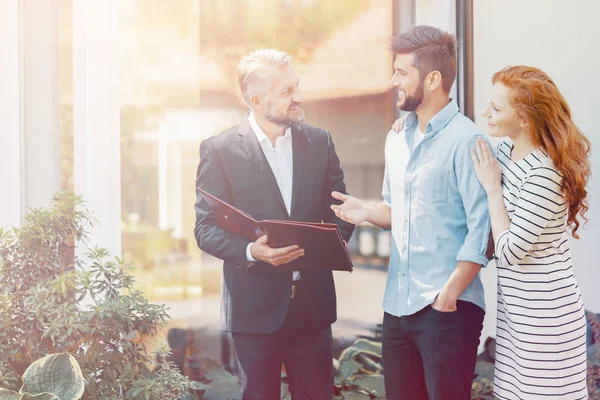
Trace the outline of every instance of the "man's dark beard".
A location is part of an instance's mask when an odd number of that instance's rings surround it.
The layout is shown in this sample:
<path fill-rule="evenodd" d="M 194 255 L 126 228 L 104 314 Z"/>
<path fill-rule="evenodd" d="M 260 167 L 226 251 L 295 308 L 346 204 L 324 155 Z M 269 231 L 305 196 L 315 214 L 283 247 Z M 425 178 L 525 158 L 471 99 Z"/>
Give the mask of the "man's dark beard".
<path fill-rule="evenodd" d="M 265 115 L 265 119 L 273 124 L 287 128 L 288 127 L 297 127 L 300 123 L 304 122 L 304 115 L 294 118 L 287 116 L 289 115 L 281 116 L 271 114 L 270 109 Z M 299 104 L 297 103 L 290 104 L 290 108 L 294 106 Z"/>
<path fill-rule="evenodd" d="M 413 95 L 409 95 L 405 90 L 405 100 L 399 108 L 403 111 L 415 111 L 421 104 L 424 98 L 424 81 L 421 81 L 417 89 L 413 93 Z"/>

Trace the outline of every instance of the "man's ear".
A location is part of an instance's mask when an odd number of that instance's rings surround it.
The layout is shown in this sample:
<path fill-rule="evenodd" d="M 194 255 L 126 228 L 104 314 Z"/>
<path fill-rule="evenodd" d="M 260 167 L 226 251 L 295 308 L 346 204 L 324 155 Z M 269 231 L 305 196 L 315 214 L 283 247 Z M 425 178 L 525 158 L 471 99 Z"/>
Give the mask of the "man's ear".
<path fill-rule="evenodd" d="M 427 76 L 425 80 L 425 86 L 429 91 L 433 91 L 440 87 L 442 84 L 442 76 L 440 72 L 438 71 L 431 71 Z"/>
<path fill-rule="evenodd" d="M 262 103 L 262 102 L 259 96 L 255 95 L 250 98 L 250 101 L 252 108 L 259 107 L 261 107 Z"/>

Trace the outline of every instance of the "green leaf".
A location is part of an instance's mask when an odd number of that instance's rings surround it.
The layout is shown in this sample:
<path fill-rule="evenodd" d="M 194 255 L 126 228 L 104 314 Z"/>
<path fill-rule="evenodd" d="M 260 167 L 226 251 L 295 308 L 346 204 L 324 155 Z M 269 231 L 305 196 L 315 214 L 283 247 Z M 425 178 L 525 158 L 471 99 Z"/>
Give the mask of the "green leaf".
<path fill-rule="evenodd" d="M 51 354 L 36 361 L 28 367 L 23 376 L 23 386 L 20 392 L 24 393 L 39 394 L 47 392 L 54 394 L 62 400 L 76 400 L 80 399 L 84 391 L 84 385 L 82 373 L 79 365 L 75 359 L 68 353 L 62 353 L 58 354 Z"/>
<path fill-rule="evenodd" d="M 90 399 L 119 400 L 133 388 L 139 388 L 136 382 L 145 381 L 136 399 L 143 399 L 146 392 L 153 399 L 181 398 L 182 393 L 191 391 L 193 383 L 175 367 L 165 366 L 150 371 L 151 360 L 142 345 L 133 344 L 123 339 L 121 333 L 137 329 L 144 335 L 153 336 L 168 318 L 165 306 L 152 305 L 135 286 L 134 279 L 123 265 L 123 260 L 117 259 L 104 249 L 96 248 L 89 249 L 90 258 L 83 257 L 80 251 L 71 253 L 71 245 L 77 240 L 79 249 L 84 250 L 92 217 L 90 211 L 81 206 L 81 198 L 71 193 L 63 192 L 56 195 L 50 207 L 31 210 L 21 222 L 21 228 L 0 232 L 0 316 L 0 332 L 0 358 L 8 359 L 0 368 L 0 385 L 18 391 L 20 376 L 9 377 L 5 371 L 22 370 L 37 358 L 47 355 L 50 349 L 69 350 L 80 363 L 86 383 L 84 396 Z M 47 393 L 55 393 L 54 388 L 72 380 L 76 383 L 81 380 L 70 375 L 76 369 L 72 365 L 53 376 L 40 374 L 39 361 L 29 368 L 22 393 L 15 398 L 47 398 Z M 65 270 L 66 255 L 74 265 L 74 269 Z M 214 372 L 214 376 L 226 381 L 232 377 Z M 1 391 L 4 397 L 14 398 L 15 392 Z M 86 301 L 82 311 L 77 305 L 80 301 Z M 68 379 L 62 379 L 65 372 Z M 25 392 L 33 393 L 26 397 Z"/>
<path fill-rule="evenodd" d="M 361 367 L 361 364 L 352 359 L 351 360 L 341 363 L 340 368 L 340 377 L 342 382 L 344 382 L 350 378 L 355 374 L 358 372 Z"/>
<path fill-rule="evenodd" d="M 205 376 L 210 380 L 216 383 L 233 383 L 238 384 L 238 378 L 227 371 L 223 368 L 217 368 L 210 371 Z"/>
<path fill-rule="evenodd" d="M 47 393 L 43 393 L 36 395 L 32 395 L 28 393 L 26 393 L 22 395 L 21 400 L 61 400 L 59 397 L 54 395 L 55 394 Z"/>
<path fill-rule="evenodd" d="M 129 390 L 127 393 L 129 396 L 134 397 L 135 397 L 141 393 L 144 389 L 143 387 L 137 387 L 139 388 L 134 388 Z"/>
<path fill-rule="evenodd" d="M 205 376 L 207 379 L 212 381 L 215 383 L 238 383 L 238 378 L 230 373 L 217 361 L 211 357 L 201 357 L 198 361 L 199 366 L 202 370 L 206 371 Z"/>
<path fill-rule="evenodd" d="M 204 394 L 204 400 L 241 400 L 242 390 L 241 385 L 239 385 L 237 381 L 235 383 L 231 382 L 216 382 L 210 385 L 206 390 Z"/>
<path fill-rule="evenodd" d="M 18 400 L 22 399 L 20 394 L 10 390 L 0 388 L 0 400 Z"/>
<path fill-rule="evenodd" d="M 366 394 L 354 391 L 343 391 L 342 394 L 342 398 L 345 400 L 369 400 L 372 398 L 367 394 Z"/>
<path fill-rule="evenodd" d="M 370 370 L 373 372 L 379 372 L 382 368 L 378 362 L 371 360 L 371 356 L 376 359 L 381 359 L 382 355 L 382 351 L 381 342 L 376 342 L 364 339 L 359 339 L 350 347 L 345 349 L 340 356 L 339 360 L 340 368 L 340 375 L 342 382 L 345 382 L 360 370 L 360 368 L 364 368 Z"/>
<path fill-rule="evenodd" d="M 359 354 L 360 363 L 361 361 L 365 367 L 365 368 L 374 373 L 381 373 L 383 369 L 383 368 L 382 364 L 375 361 L 374 361 L 365 354 Z"/>
<path fill-rule="evenodd" d="M 375 374 L 373 375 L 364 375 L 358 376 L 354 379 L 353 383 L 361 389 L 368 391 L 372 395 L 379 399 L 385 399 L 385 394 L 384 379 L 383 375 Z"/>
<path fill-rule="evenodd" d="M 205 390 L 210 387 L 210 386 L 211 385 L 200 382 L 193 382 L 193 388 L 196 390 Z"/>
<path fill-rule="evenodd" d="M 333 358 L 333 366 L 335 370 L 335 371 L 339 371 L 340 367 L 340 363 L 337 359 Z"/>
<path fill-rule="evenodd" d="M 380 342 L 371 341 L 366 339 L 358 339 L 352 346 L 344 350 L 340 356 L 340 362 L 346 359 L 351 358 L 359 354 L 365 354 L 373 356 L 380 358 L 382 357 L 382 343 Z"/>

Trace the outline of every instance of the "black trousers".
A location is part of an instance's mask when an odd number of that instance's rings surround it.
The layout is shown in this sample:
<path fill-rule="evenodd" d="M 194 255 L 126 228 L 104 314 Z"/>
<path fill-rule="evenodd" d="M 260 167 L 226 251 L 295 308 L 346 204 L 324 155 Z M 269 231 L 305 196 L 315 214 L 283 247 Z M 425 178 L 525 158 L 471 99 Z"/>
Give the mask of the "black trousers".
<path fill-rule="evenodd" d="M 281 370 L 283 363 L 285 367 L 293 400 L 331 400 L 333 395 L 332 352 L 332 338 L 331 325 L 318 327 L 305 304 L 307 294 L 299 282 L 282 327 L 272 334 L 247 334 L 233 333 L 232 336 L 242 378 L 243 393 L 242 400 L 280 400 Z"/>
<path fill-rule="evenodd" d="M 438 311 L 429 306 L 413 315 L 398 317 L 385 313 L 383 325 L 383 359 L 387 400 L 470 400 L 479 339 L 483 325 L 484 311 L 474 303 L 458 300 L 457 311 L 448 313 Z"/>

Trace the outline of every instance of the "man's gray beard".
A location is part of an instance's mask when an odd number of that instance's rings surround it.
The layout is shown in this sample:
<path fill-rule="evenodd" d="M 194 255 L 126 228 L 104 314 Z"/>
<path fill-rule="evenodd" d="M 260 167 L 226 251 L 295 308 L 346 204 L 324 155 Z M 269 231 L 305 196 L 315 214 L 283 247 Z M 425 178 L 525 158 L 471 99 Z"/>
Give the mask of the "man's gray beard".
<path fill-rule="evenodd" d="M 292 126 L 296 127 L 297 126 L 304 122 L 304 115 L 301 116 L 297 118 L 293 118 L 287 117 L 284 118 L 267 114 L 266 113 L 265 118 L 265 119 L 271 123 L 279 126 L 283 126 L 284 128 L 288 128 Z"/>
<path fill-rule="evenodd" d="M 292 118 L 287 116 L 285 117 L 281 117 L 273 115 L 270 113 L 265 114 L 265 119 L 271 123 L 285 128 L 292 127 L 297 127 L 300 123 L 304 122 L 305 117 L 302 115 L 296 118 Z"/>

